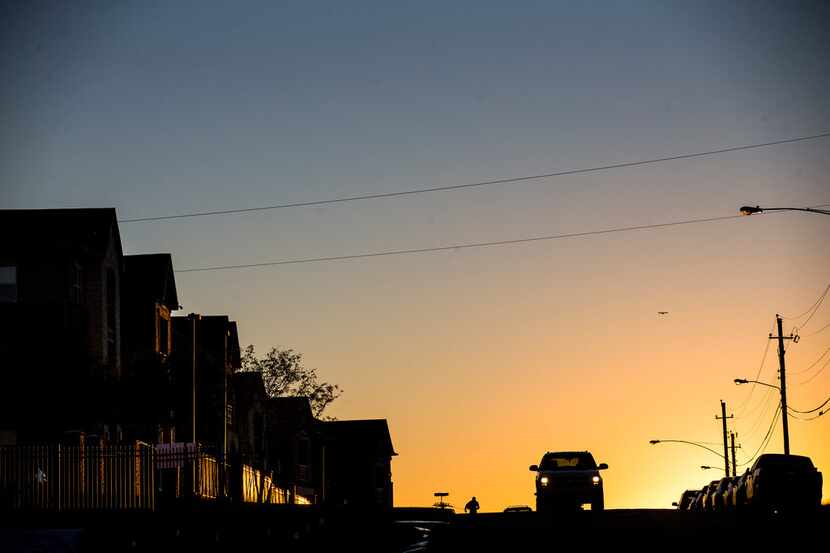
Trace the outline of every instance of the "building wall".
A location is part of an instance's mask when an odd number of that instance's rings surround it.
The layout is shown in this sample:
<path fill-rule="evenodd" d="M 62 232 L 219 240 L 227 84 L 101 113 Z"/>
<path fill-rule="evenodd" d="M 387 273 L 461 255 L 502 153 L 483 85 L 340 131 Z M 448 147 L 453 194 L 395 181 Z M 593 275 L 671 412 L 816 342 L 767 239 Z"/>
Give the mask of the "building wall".
<path fill-rule="evenodd" d="M 94 252 L 89 244 L 61 242 L 59 235 L 48 250 L 20 249 L 13 253 L 0 251 L 0 264 L 17 266 L 17 301 L 0 305 L 0 351 L 14 371 L 7 376 L 0 404 L 0 425 L 6 430 L 14 429 L 17 440 L 37 440 L 59 436 L 66 430 L 91 429 L 95 432 L 105 425 L 114 426 L 112 405 L 108 404 L 109 394 L 100 381 L 120 375 L 120 301 L 118 290 L 120 279 L 120 243 L 116 232 L 111 228 L 105 252 Z M 106 353 L 106 283 L 100 277 L 107 268 L 113 268 L 113 277 L 110 284 L 113 290 L 114 346 L 111 357 Z M 81 284 L 80 295 L 74 285 L 78 279 Z"/>
<path fill-rule="evenodd" d="M 115 248 L 114 232 L 105 255 L 100 261 L 84 264 L 83 274 L 86 280 L 85 295 L 89 311 L 89 337 L 93 358 L 98 366 L 105 367 L 110 376 L 121 376 L 121 291 L 120 287 L 121 277 L 121 261 Z M 108 315 L 108 300 L 110 296 L 114 305 L 114 317 Z M 115 338 L 111 348 L 107 346 L 110 334 Z M 112 275 L 111 280 L 107 275 Z M 114 328 L 109 327 L 114 323 Z"/>
<path fill-rule="evenodd" d="M 226 317 L 197 317 L 196 326 L 196 431 L 195 440 L 199 443 L 211 447 L 217 456 L 228 455 L 230 445 L 236 440 L 233 418 L 228 419 L 228 405 L 235 406 L 231 381 L 234 368 L 230 360 L 228 343 L 229 323 Z M 192 371 L 193 321 L 187 317 L 173 317 L 174 348 L 172 358 L 176 399 L 176 433 L 178 441 L 193 441 L 193 401 L 192 397 L 193 376 Z"/>

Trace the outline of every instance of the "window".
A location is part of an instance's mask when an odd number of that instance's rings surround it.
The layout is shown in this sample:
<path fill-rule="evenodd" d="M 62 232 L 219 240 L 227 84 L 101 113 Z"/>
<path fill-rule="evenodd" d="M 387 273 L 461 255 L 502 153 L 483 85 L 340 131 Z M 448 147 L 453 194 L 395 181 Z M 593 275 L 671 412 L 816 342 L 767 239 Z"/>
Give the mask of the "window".
<path fill-rule="evenodd" d="M 0 303 L 13 303 L 18 301 L 17 278 L 17 267 L 13 265 L 9 266 L 0 266 Z"/>
<path fill-rule="evenodd" d="M 157 327 L 156 342 L 156 351 L 164 355 L 170 355 L 170 318 L 169 313 L 166 308 L 160 305 L 157 305 L 156 312 L 156 323 Z"/>
<path fill-rule="evenodd" d="M 297 444 L 297 464 L 302 465 L 308 465 L 310 462 L 310 439 L 302 437 L 298 439 Z"/>
<path fill-rule="evenodd" d="M 80 265 L 73 263 L 70 269 L 70 301 L 79 306 L 82 302 L 82 271 Z"/>
<path fill-rule="evenodd" d="M 539 469 L 552 471 L 557 470 L 594 470 L 597 468 L 594 460 L 590 453 L 581 453 L 553 453 L 547 454 L 543 457 Z"/>
<path fill-rule="evenodd" d="M 112 269 L 108 269 L 106 273 L 106 312 L 107 334 L 107 359 L 109 363 L 116 363 L 116 296 L 116 280 L 115 273 Z"/>

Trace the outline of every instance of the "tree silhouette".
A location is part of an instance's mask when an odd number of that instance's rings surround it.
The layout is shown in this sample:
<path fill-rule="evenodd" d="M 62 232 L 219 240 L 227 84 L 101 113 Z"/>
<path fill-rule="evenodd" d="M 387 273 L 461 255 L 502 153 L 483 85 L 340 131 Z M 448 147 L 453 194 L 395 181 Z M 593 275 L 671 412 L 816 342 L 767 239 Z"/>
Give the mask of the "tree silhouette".
<path fill-rule="evenodd" d="M 320 419 L 324 411 L 330 404 L 342 394 L 340 387 L 326 382 L 318 382 L 318 377 L 315 369 L 302 366 L 302 354 L 290 349 L 281 350 L 273 347 L 262 357 L 257 357 L 253 345 L 248 345 L 245 349 L 241 361 L 241 371 L 254 371 L 262 374 L 265 390 L 269 397 L 308 397 L 313 415 Z M 325 417 L 326 420 L 333 420 L 333 417 Z"/>

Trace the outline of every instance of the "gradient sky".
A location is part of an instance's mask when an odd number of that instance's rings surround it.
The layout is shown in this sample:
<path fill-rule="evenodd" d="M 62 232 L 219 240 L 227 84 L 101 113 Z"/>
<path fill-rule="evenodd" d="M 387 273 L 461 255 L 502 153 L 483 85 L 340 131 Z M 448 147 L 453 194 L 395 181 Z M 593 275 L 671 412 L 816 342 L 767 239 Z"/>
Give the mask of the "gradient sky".
<path fill-rule="evenodd" d="M 9 2 L 0 11 L 0 208 L 117 207 L 120 219 L 380 193 L 587 167 L 830 132 L 830 37 L 826 2 L 772 2 L 176 2 L 145 2 L 124 6 L 103 2 Z M 430 505 L 433 491 L 447 491 L 458 506 L 475 493 L 485 511 L 533 501 L 533 475 L 526 469 L 547 450 L 588 449 L 612 468 L 604 474 L 608 507 L 667 507 L 686 487 L 697 488 L 719 475 L 698 466 L 720 464 L 718 457 L 692 446 L 647 444 L 651 437 L 720 442 L 719 399 L 726 400 L 746 459 L 758 448 L 774 414 L 775 396 L 732 384 L 733 378 L 756 376 L 775 314 L 798 315 L 814 302 L 830 282 L 830 217 L 791 212 L 661 229 L 509 246 L 270 268 L 177 274 L 179 295 L 185 311 L 228 315 L 238 321 L 243 345 L 294 347 L 324 378 L 346 390 L 329 413 L 340 418 L 388 418 L 398 456 L 393 463 L 396 505 Z M 510 239 L 735 214 L 740 205 L 795 206 L 830 204 L 830 138 L 642 167 L 392 199 L 120 226 L 125 253 L 171 252 L 177 269 Z M 830 395 L 830 368 L 802 384 L 825 364 L 798 376 L 830 346 L 830 330 L 807 337 L 830 322 L 828 299 L 787 352 L 792 407 L 810 410 Z M 790 420 L 791 447 L 830 474 L 830 416 L 809 422 Z M 771 346 L 760 379 L 775 382 L 777 359 Z M 780 423 L 767 451 L 782 450 Z"/>

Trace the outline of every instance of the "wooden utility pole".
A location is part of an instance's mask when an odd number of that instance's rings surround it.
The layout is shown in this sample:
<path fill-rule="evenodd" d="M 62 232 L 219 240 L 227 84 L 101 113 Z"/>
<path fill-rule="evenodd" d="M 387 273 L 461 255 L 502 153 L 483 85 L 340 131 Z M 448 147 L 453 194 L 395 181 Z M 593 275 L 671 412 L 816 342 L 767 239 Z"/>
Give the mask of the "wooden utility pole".
<path fill-rule="evenodd" d="M 724 455 L 723 455 L 725 466 L 725 476 L 728 477 L 729 475 L 729 451 L 727 437 L 727 424 L 726 422 L 727 418 L 733 418 L 735 415 L 726 416 L 726 407 L 725 403 L 722 399 L 720 402 L 721 403 L 722 417 L 715 416 L 715 420 L 722 420 L 723 432 L 723 437 Z"/>
<path fill-rule="evenodd" d="M 782 327 L 782 319 L 778 313 L 776 315 L 778 335 L 773 337 L 770 333 L 769 339 L 778 339 L 779 355 L 779 373 L 780 381 L 781 407 L 783 426 L 784 454 L 789 455 L 790 451 L 789 444 L 787 398 L 786 397 L 786 381 L 785 356 L 784 339 L 790 339 L 797 343 L 797 336 L 792 336 L 784 337 Z"/>

